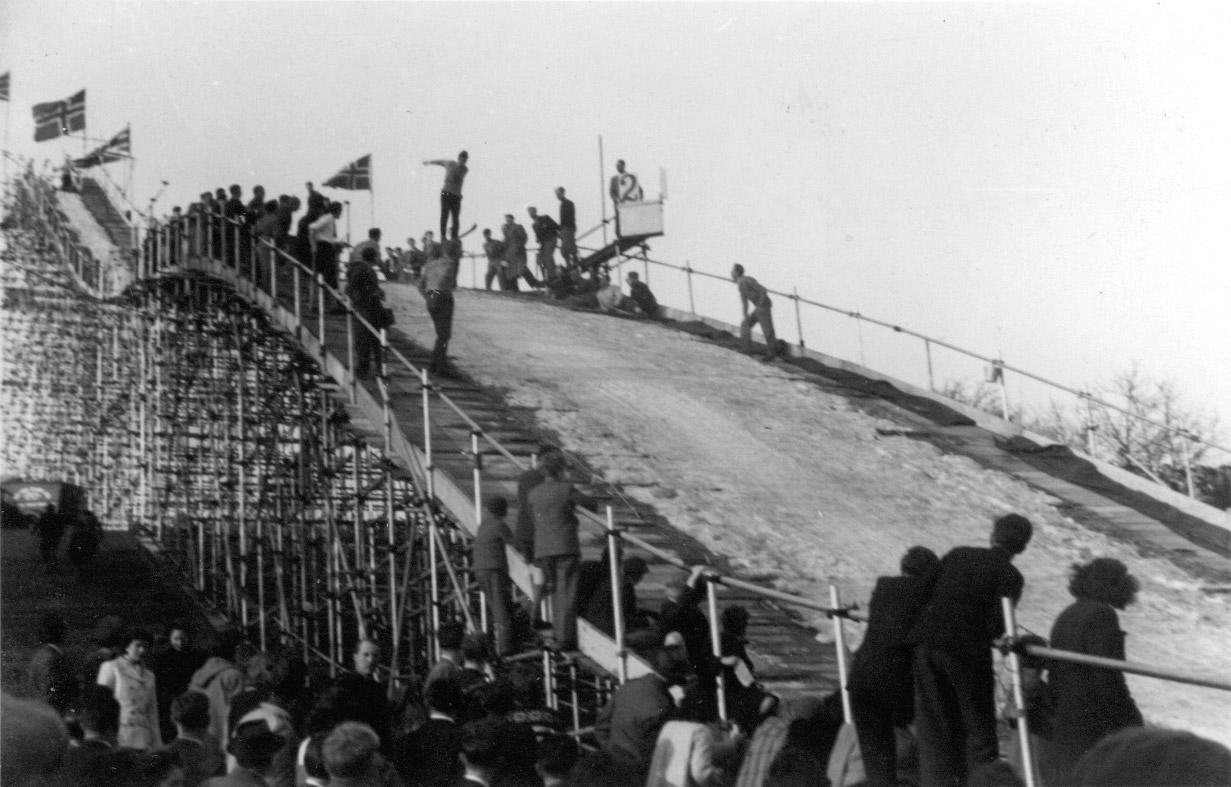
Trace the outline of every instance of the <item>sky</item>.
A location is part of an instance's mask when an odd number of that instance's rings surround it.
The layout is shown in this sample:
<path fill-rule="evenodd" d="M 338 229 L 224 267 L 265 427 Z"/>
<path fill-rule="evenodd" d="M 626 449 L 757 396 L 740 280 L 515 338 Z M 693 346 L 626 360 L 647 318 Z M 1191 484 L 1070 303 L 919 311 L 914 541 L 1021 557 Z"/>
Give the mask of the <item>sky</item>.
<path fill-rule="evenodd" d="M 5 147 L 44 160 L 82 152 L 81 140 L 33 143 L 30 105 L 87 89 L 87 135 L 103 140 L 131 123 L 133 203 L 144 211 L 157 193 L 157 213 L 230 183 L 299 195 L 363 154 L 373 154 L 375 219 L 389 246 L 436 226 L 441 170 L 421 161 L 471 153 L 461 219 L 494 229 L 510 211 L 525 225 L 527 205 L 555 214 L 554 187 L 566 186 L 584 230 L 597 223 L 615 158 L 623 158 L 653 198 L 666 171 L 665 236 L 651 241 L 653 259 L 725 276 L 735 261 L 770 287 L 927 334 L 1075 388 L 1101 385 L 1134 363 L 1154 378 L 1172 380 L 1187 403 L 1231 426 L 1231 89 L 1231 7 L 1218 3 L 699 3 L 141 2 L 6 0 L 0 4 L 0 71 L 13 75 Z M 805 308 L 799 320 L 810 347 L 926 383 L 922 341 Z M 738 320 L 734 286 L 693 278 L 698 312 Z M 684 275 L 652 267 L 650 281 L 664 304 L 688 306 Z M 984 367 L 934 347 L 935 378 L 978 379 Z M 373 221 L 367 192 L 330 192 L 351 202 L 352 235 L 361 236 Z M 797 340 L 793 304 L 777 299 L 778 334 Z M 1040 403 L 1046 394 L 1010 373 L 1010 397 Z M 125 165 L 111 165 L 109 175 L 126 183 Z"/>

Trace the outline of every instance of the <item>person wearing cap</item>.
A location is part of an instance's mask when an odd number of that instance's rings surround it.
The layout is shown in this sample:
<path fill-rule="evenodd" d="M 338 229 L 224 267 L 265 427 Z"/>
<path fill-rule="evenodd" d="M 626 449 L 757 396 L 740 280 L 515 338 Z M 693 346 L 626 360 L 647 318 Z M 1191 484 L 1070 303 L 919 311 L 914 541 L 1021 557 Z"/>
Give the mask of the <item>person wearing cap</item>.
<path fill-rule="evenodd" d="M 1004 630 L 1001 598 L 1008 597 L 1015 605 L 1024 590 L 1024 577 L 1011 561 L 1026 549 L 1033 532 L 1031 521 L 1016 513 L 1003 516 L 994 522 L 989 547 L 959 546 L 944 555 L 936 571 L 929 601 L 905 640 L 912 645 L 916 704 L 916 732 L 919 742 L 920 782 L 927 785 L 961 784 L 980 766 L 999 758 L 994 696 L 995 680 L 991 647 Z"/>
<path fill-rule="evenodd" d="M 683 697 L 682 686 L 689 677 L 690 668 L 681 638 L 675 637 L 665 641 L 653 660 L 657 671 L 628 681 L 617 689 L 597 716 L 594 729 L 595 736 L 602 749 L 613 755 L 624 757 L 636 763 L 644 775 L 648 768 L 660 732 L 665 724 L 677 716 L 678 699 Z"/>
<path fill-rule="evenodd" d="M 905 639 L 927 602 L 932 575 L 940 560 L 931 549 L 915 545 L 907 551 L 900 561 L 901 576 L 878 577 L 868 608 L 868 621 L 862 645 L 854 657 L 848 681 L 854 722 L 858 736 L 859 747 L 869 783 L 875 785 L 892 785 L 896 783 L 897 763 L 895 728 L 908 727 L 914 717 L 914 686 L 910 647 Z"/>

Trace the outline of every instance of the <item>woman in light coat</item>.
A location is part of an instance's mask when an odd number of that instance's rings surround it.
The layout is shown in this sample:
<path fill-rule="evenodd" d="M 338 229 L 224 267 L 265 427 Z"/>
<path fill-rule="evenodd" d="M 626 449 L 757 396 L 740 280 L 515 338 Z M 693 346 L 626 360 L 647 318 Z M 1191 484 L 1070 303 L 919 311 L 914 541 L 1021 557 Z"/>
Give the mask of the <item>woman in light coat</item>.
<path fill-rule="evenodd" d="M 154 672 L 144 663 L 151 637 L 145 632 L 134 631 L 124 636 L 125 648 L 121 656 L 101 663 L 96 683 L 112 690 L 120 708 L 120 727 L 117 739 L 118 746 L 142 750 L 158 748 L 162 745 L 160 732 Z"/>

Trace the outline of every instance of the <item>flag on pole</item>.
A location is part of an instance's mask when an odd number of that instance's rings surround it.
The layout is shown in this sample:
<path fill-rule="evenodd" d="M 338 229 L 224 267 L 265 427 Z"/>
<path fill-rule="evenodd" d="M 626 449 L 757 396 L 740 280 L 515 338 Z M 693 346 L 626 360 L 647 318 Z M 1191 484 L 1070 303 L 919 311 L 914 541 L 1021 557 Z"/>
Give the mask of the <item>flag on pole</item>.
<path fill-rule="evenodd" d="M 7 72 L 0 76 L 0 101 L 10 102 L 10 72 Z"/>
<path fill-rule="evenodd" d="M 322 184 L 327 187 L 349 190 L 371 190 L 371 155 L 369 154 L 347 165 Z"/>
<path fill-rule="evenodd" d="M 34 138 L 36 142 L 52 139 L 76 131 L 83 131 L 85 127 L 85 90 L 83 89 L 66 100 L 40 103 L 33 106 L 34 121 L 36 126 Z"/>
<path fill-rule="evenodd" d="M 125 128 L 103 145 L 90 152 L 86 156 L 72 160 L 73 167 L 80 169 L 84 169 L 117 161 L 132 159 L 131 148 L 130 128 Z"/>

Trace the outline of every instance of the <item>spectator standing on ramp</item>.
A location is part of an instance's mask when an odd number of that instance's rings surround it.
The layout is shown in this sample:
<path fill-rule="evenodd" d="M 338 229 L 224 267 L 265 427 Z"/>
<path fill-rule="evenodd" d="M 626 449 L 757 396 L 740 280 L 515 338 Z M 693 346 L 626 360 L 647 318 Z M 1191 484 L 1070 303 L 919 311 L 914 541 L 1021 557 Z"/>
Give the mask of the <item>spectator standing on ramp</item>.
<path fill-rule="evenodd" d="M 496 495 L 488 498 L 485 504 L 485 511 L 474 542 L 472 570 L 492 612 L 496 653 L 499 657 L 508 655 L 513 651 L 512 624 L 512 594 L 506 549 L 506 544 L 514 544 L 514 536 L 505 520 L 508 510 L 508 500 L 502 496 Z"/>
<path fill-rule="evenodd" d="M 929 602 L 905 640 L 914 646 L 913 659 L 921 784 L 930 785 L 964 784 L 967 777 L 982 765 L 997 760 L 999 751 L 994 697 L 995 679 L 991 650 L 993 642 L 1004 632 L 1001 599 L 1008 596 L 1016 605 L 1023 591 L 1024 578 L 1011 559 L 1024 551 L 1032 536 L 1032 523 L 1020 514 L 1008 514 L 994 521 L 989 547 L 958 546 L 946 554 L 939 565 Z"/>
<path fill-rule="evenodd" d="M 442 243 L 440 253 L 425 265 L 418 287 L 426 302 L 428 312 L 435 326 L 436 338 L 428 371 L 432 374 L 441 375 L 448 373 L 447 354 L 448 346 L 451 336 L 454 307 L 454 295 L 461 248 L 460 242 L 453 240 Z"/>
<path fill-rule="evenodd" d="M 340 202 L 332 202 L 324 213 L 310 225 L 310 237 L 313 243 L 314 270 L 321 275 L 326 285 L 335 289 L 338 287 L 338 252 L 340 247 L 347 244 L 337 238 L 337 219 L 341 216 L 343 207 Z"/>
<path fill-rule="evenodd" d="M 560 203 L 559 222 L 558 221 L 561 253 L 566 265 L 571 266 L 578 266 L 580 262 L 576 240 L 576 229 L 575 204 L 565 196 L 565 187 L 556 187 L 555 193 Z"/>
<path fill-rule="evenodd" d="M 389 327 L 392 323 L 392 313 L 383 303 L 385 295 L 373 268 L 378 252 L 376 247 L 370 246 L 364 249 L 362 258 L 349 264 L 347 277 L 346 294 L 353 304 L 357 314 L 378 330 Z M 354 328 L 354 374 L 357 379 L 368 379 L 373 366 L 378 374 L 382 367 L 381 349 L 379 336 L 362 323 L 355 323 Z"/>
<path fill-rule="evenodd" d="M 731 275 L 739 291 L 744 318 L 740 326 L 740 333 L 745 354 L 753 354 L 753 347 L 751 337 L 751 329 L 754 324 L 759 324 L 764 335 L 766 343 L 766 361 L 773 361 L 777 356 L 777 341 L 772 318 L 772 303 L 766 289 L 753 278 L 745 274 L 742 264 L 734 264 Z M 753 308 L 749 311 L 750 303 Z"/>
<path fill-rule="evenodd" d="M 559 233 L 559 226 L 556 221 L 546 214 L 540 215 L 534 206 L 527 208 L 538 245 L 537 262 L 540 270 L 549 282 L 557 275 L 554 260 L 554 252 Z"/>
<path fill-rule="evenodd" d="M 526 244 L 528 238 L 525 228 L 515 221 L 513 214 L 506 214 L 505 223 L 502 228 L 504 241 L 505 257 L 507 264 L 505 273 L 510 289 L 515 291 L 519 289 L 517 282 L 519 278 L 524 277 L 530 286 L 536 288 L 541 287 L 542 283 L 527 269 Z"/>
<path fill-rule="evenodd" d="M 453 221 L 451 238 L 458 238 L 463 183 L 468 171 L 468 152 L 464 150 L 459 153 L 456 161 L 447 159 L 425 160 L 423 165 L 437 165 L 445 168 L 446 172 L 441 194 L 440 235 L 442 241 L 451 236 L 446 235 L 447 220 L 451 215 Z"/>
<path fill-rule="evenodd" d="M 534 523 L 534 559 L 543 572 L 552 600 L 552 624 L 557 645 L 562 650 L 576 650 L 576 604 L 581 554 L 579 536 L 579 522 L 574 510 L 578 505 L 597 510 L 597 503 L 583 494 L 563 478 L 565 464 L 563 454 L 554 453 L 542 458 L 541 469 L 547 479 L 530 490 L 527 497 Z"/>

